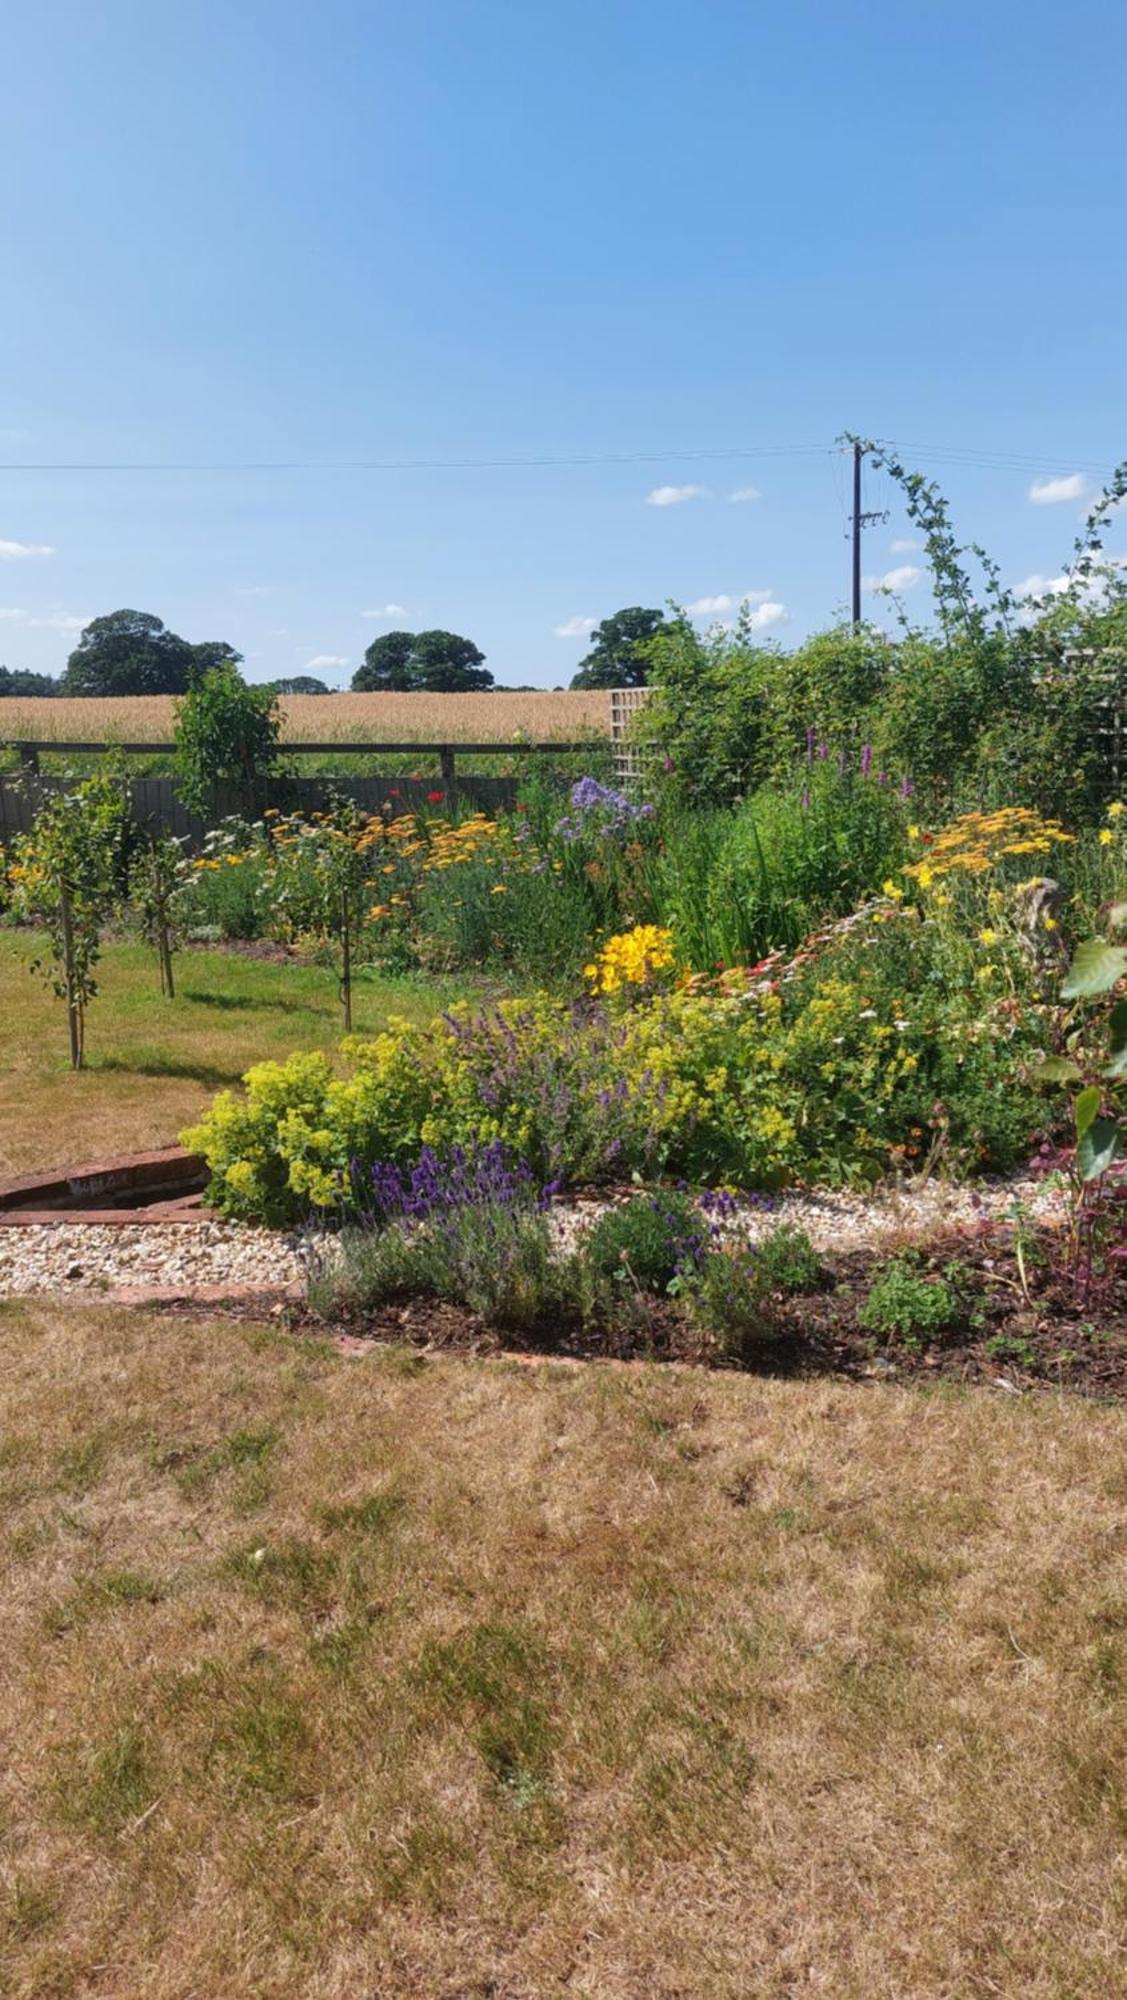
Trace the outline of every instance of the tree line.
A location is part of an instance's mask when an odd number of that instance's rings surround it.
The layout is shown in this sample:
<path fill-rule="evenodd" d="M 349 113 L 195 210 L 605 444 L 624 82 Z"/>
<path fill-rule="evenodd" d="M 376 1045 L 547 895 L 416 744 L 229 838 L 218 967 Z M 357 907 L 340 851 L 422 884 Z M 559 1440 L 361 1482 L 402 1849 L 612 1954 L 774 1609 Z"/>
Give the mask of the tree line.
<path fill-rule="evenodd" d="M 214 666 L 242 667 L 243 655 L 227 641 L 188 642 L 152 613 L 123 609 L 94 619 L 84 628 L 60 677 L 0 667 L 0 695 L 35 697 L 81 697 L 185 694 Z M 372 640 L 350 684 L 355 692 L 488 692 L 497 686 L 482 651 L 470 638 L 436 628 L 418 633 L 392 631 Z M 571 688 L 584 689 L 644 685 L 647 677 L 647 646 L 666 622 L 662 611 L 628 606 L 594 628 L 591 648 L 571 682 Z M 312 675 L 302 674 L 265 683 L 274 694 L 328 694 L 327 684 Z"/>

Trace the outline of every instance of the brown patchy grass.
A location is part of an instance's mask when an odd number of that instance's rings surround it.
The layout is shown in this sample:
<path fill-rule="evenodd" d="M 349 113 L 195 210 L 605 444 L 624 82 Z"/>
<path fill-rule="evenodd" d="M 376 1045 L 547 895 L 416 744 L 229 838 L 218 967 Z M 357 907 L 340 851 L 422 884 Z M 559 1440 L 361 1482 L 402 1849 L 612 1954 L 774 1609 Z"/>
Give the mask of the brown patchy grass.
<path fill-rule="evenodd" d="M 342 1034 L 336 975 L 330 968 L 247 958 L 230 952 L 190 950 L 176 956 L 177 998 L 171 1002 L 161 999 L 153 953 L 141 944 L 106 944 L 98 970 L 100 992 L 88 1010 L 88 1067 L 76 1076 L 67 1067 L 65 1008 L 29 967 L 43 941 L 29 931 L 0 932 L 0 1177 L 174 1143 L 180 1130 L 199 1116 L 218 1089 L 236 1085 L 251 1063 L 284 1057 L 298 1048 L 336 1049 Z M 464 984 L 422 979 L 389 980 L 362 973 L 354 990 L 355 1032 L 379 1032 L 390 1014 L 429 1020 Z"/>
<path fill-rule="evenodd" d="M 740 2000 L 824 1992 L 839 2000 L 1112 1995 L 1123 1916 L 1125 1605 L 1113 1538 L 1127 1497 L 1124 1413 L 1069 1401 L 714 1377 L 672 1371 L 429 1359 L 393 1348 L 353 1359 L 260 1327 L 11 1303 L 0 1315 L 4 1647 L 0 1653 L 0 1988 L 10 2000 L 100 1994 L 457 2000 Z"/>
<path fill-rule="evenodd" d="M 609 697 L 605 691 L 546 691 L 527 693 L 410 694 L 384 693 L 285 697 L 280 700 L 283 742 L 334 742 L 508 742 L 521 735 L 533 741 L 580 740 L 588 733 L 609 734 Z M 175 699 L 171 696 L 35 699 L 0 697 L 0 744 L 16 740 L 165 742 L 172 739 Z"/>

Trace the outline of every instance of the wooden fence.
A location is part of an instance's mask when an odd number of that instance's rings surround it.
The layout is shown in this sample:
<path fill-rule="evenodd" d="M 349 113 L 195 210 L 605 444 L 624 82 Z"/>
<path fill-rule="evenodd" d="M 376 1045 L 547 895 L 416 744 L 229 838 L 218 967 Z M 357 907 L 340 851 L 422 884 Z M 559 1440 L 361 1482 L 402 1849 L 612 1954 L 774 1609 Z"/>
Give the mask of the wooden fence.
<path fill-rule="evenodd" d="M 434 809 L 471 808 L 493 811 L 516 802 L 521 781 L 516 777 L 459 773 L 457 756 L 522 756 L 581 755 L 591 749 L 591 743 L 487 743 L 483 744 L 379 743 L 304 743 L 283 745 L 285 755 L 398 754 L 438 758 L 441 776 L 434 778 L 394 775 L 310 777 L 281 777 L 270 782 L 270 801 L 282 808 L 308 812 L 328 810 L 334 797 L 348 797 L 367 812 L 378 812 L 389 802 L 397 812 L 428 804 Z M 125 755 L 172 755 L 173 744 L 147 743 L 58 742 L 44 740 L 15 743 L 23 768 L 21 776 L 0 781 L 0 842 L 29 829 L 42 796 L 70 788 L 72 780 L 41 774 L 40 759 L 43 754 L 90 755 L 113 749 Z M 173 778 L 160 776 L 130 779 L 131 812 L 137 823 L 162 827 L 196 847 L 221 819 L 246 811 L 245 798 L 235 786 L 213 785 L 206 817 L 189 813 L 177 796 Z"/>

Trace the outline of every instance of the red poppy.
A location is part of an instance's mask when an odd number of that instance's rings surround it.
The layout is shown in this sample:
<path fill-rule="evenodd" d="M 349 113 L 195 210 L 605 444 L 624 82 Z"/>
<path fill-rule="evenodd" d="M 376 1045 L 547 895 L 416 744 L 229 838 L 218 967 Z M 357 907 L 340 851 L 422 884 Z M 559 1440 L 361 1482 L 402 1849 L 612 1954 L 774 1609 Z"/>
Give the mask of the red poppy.
<path fill-rule="evenodd" d="M 399 789 L 394 787 L 389 789 L 388 796 L 392 798 L 397 798 L 401 795 Z"/>
<path fill-rule="evenodd" d="M 435 790 L 427 793 L 426 798 L 428 803 L 435 804 L 442 802 L 444 798 L 444 792 Z"/>

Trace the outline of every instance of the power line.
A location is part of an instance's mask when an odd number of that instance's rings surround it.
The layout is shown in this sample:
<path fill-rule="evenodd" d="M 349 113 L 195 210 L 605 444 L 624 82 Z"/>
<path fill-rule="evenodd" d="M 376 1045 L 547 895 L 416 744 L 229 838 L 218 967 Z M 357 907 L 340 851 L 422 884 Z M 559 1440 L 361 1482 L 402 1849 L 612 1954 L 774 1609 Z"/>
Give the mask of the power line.
<path fill-rule="evenodd" d="M 90 472 L 263 472 L 323 470 L 328 471 L 392 471 L 552 467 L 679 462 L 719 462 L 751 458 L 823 455 L 832 448 L 824 445 L 795 445 L 621 453 L 444 458 L 319 460 L 303 459 L 200 461 L 29 461 L 0 462 L 0 471 Z"/>
<path fill-rule="evenodd" d="M 675 463 L 719 463 L 755 459 L 840 455 L 841 447 L 824 443 L 642 451 L 630 453 L 540 454 L 433 458 L 182 460 L 100 460 L 0 461 L 0 473 L 197 473 L 376 472 L 554 468 Z M 1068 461 L 1013 452 L 996 452 L 985 448 L 882 441 L 901 454 L 914 453 L 930 461 L 976 469 L 1010 471 L 1023 474 L 1070 471 L 1104 475 L 1112 462 Z"/>

